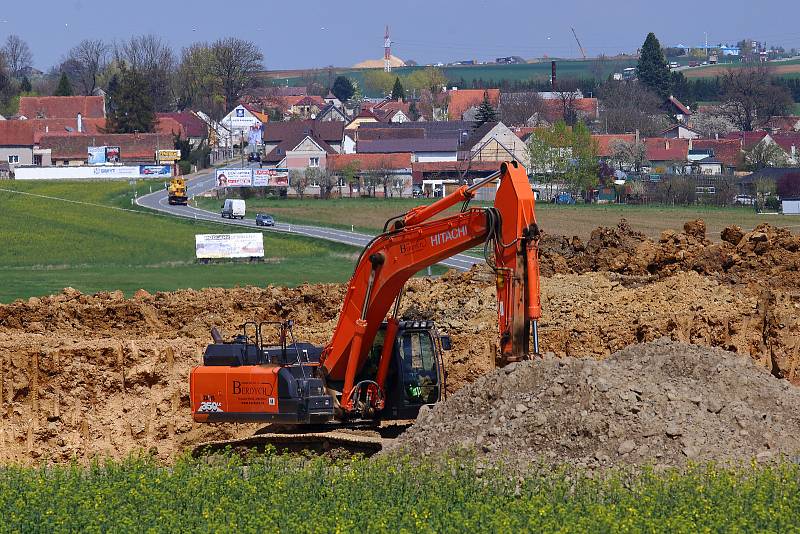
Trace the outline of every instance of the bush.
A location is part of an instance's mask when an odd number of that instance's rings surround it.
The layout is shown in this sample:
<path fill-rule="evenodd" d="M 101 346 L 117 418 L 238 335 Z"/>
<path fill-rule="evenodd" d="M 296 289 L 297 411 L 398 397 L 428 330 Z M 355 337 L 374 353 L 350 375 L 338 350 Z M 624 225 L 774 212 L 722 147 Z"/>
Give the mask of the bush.
<path fill-rule="evenodd" d="M 782 210 L 782 204 L 780 200 L 777 196 L 769 196 L 765 201 L 765 208 L 770 211 L 777 212 Z"/>
<path fill-rule="evenodd" d="M 179 162 L 178 160 L 178 165 L 180 172 L 181 175 L 191 174 L 191 164 L 189 161 L 181 160 Z"/>

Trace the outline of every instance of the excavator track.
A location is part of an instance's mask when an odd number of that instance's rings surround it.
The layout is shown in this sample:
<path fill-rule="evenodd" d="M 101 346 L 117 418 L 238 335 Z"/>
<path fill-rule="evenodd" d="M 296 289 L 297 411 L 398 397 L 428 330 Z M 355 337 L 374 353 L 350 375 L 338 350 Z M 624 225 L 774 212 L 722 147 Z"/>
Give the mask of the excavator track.
<path fill-rule="evenodd" d="M 385 421 L 378 424 L 320 425 L 311 425 L 300 427 L 270 425 L 260 430 L 252 436 L 242 438 L 207 442 L 194 447 L 191 455 L 198 457 L 227 450 L 231 450 L 239 452 L 262 451 L 270 446 L 280 453 L 308 453 L 322 455 L 347 456 L 360 455 L 371 456 L 379 452 L 413 423 L 410 419 L 400 421 Z"/>

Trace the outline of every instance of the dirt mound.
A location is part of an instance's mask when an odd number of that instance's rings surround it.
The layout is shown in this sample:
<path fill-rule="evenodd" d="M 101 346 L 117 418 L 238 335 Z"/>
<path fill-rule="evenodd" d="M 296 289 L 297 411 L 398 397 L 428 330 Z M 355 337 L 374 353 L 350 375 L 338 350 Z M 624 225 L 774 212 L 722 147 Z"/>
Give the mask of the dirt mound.
<path fill-rule="evenodd" d="M 606 271 L 624 274 L 665 276 L 684 271 L 693 271 L 717 276 L 728 282 L 735 283 L 757 281 L 762 283 L 766 281 L 773 287 L 797 287 L 800 276 L 800 236 L 794 235 L 787 229 L 775 227 L 765 223 L 758 226 L 751 232 L 744 232 L 737 226 L 726 227 L 721 233 L 722 243 L 713 243 L 707 239 L 705 223 L 701 220 L 686 222 L 683 233 L 670 230 L 663 232 L 658 242 L 649 239 L 643 234 L 633 230 L 624 219 L 614 228 L 596 228 L 586 244 L 575 237 L 545 236 L 541 242 L 542 275 Z"/>
<path fill-rule="evenodd" d="M 402 435 L 392 448 L 426 454 L 437 453 L 452 447 L 473 448 L 490 457 L 524 461 L 567 462 L 581 466 L 596 467 L 624 464 L 656 464 L 679 466 L 689 461 L 714 461 L 719 462 L 775 459 L 781 455 L 800 455 L 800 390 L 734 353 L 666 340 L 628 347 L 605 360 L 546 357 L 542 360 L 513 364 L 475 381 L 443 403 L 421 413 L 415 426 Z"/>

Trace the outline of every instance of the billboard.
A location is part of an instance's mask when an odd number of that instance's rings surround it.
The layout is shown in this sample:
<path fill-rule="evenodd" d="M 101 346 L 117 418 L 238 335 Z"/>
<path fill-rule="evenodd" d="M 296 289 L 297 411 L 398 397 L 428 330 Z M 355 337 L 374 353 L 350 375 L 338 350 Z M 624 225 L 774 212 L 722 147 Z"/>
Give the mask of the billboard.
<path fill-rule="evenodd" d="M 140 175 L 144 177 L 157 177 L 172 176 L 172 169 L 170 165 L 140 165 Z"/>
<path fill-rule="evenodd" d="M 152 178 L 157 177 L 162 178 L 172 176 L 171 166 L 113 166 L 109 165 L 89 166 L 80 166 L 45 167 L 33 166 L 19 167 L 15 168 L 15 179 L 20 180 L 78 180 L 82 179 L 97 180 L 115 179 L 120 180 L 125 179 Z"/>
<path fill-rule="evenodd" d="M 250 127 L 248 138 L 248 143 L 251 147 L 261 145 L 262 143 L 262 129 L 260 125 L 254 125 Z"/>
<path fill-rule="evenodd" d="M 95 147 L 89 146 L 87 150 L 88 150 L 88 164 L 93 165 L 106 163 L 106 146 Z"/>
<path fill-rule="evenodd" d="M 288 186 L 288 169 L 280 168 L 276 168 L 272 169 L 253 169 L 253 187 L 274 186 Z"/>
<path fill-rule="evenodd" d="M 156 162 L 172 162 L 177 161 L 181 159 L 181 151 L 176 149 L 166 149 L 162 150 L 158 150 L 156 153 Z"/>
<path fill-rule="evenodd" d="M 227 169 L 216 169 L 216 187 L 250 187 L 252 184 L 252 169 L 232 168 Z"/>
<path fill-rule="evenodd" d="M 203 259 L 241 258 L 264 257 L 263 233 L 238 233 L 236 234 L 198 234 L 195 236 L 196 242 L 196 258 Z"/>
<path fill-rule="evenodd" d="M 120 147 L 116 146 L 105 146 L 106 156 L 106 162 L 111 163 L 120 163 Z"/>

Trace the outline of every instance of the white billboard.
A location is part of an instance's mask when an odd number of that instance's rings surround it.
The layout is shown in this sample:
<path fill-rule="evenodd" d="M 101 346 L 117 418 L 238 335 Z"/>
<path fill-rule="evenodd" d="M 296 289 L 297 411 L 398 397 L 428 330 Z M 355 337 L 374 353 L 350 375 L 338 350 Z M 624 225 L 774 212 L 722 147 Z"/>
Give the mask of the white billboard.
<path fill-rule="evenodd" d="M 232 168 L 228 169 L 216 169 L 216 187 L 248 187 L 252 185 L 252 169 Z"/>
<path fill-rule="evenodd" d="M 239 233 L 237 234 L 198 234 L 195 236 L 196 240 L 196 258 L 201 259 L 240 258 L 264 257 L 263 233 Z"/>
<path fill-rule="evenodd" d="M 81 180 L 86 179 L 93 180 L 118 179 L 161 178 L 173 176 L 171 166 L 118 166 L 114 165 L 98 166 L 83 166 L 42 167 L 36 166 L 15 168 L 15 179 L 20 180 Z"/>
<path fill-rule="evenodd" d="M 288 185 L 288 169 L 274 168 L 276 169 L 253 169 L 253 187 L 276 186 L 283 186 Z"/>

